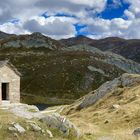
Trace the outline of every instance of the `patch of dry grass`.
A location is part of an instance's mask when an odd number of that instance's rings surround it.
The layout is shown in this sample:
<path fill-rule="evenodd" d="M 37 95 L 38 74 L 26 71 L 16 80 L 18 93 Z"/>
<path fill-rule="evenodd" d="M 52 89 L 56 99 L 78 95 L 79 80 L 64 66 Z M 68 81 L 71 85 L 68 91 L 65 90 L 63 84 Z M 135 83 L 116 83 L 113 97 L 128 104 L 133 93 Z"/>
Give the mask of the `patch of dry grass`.
<path fill-rule="evenodd" d="M 99 101 L 99 102 L 92 106 L 84 109 L 80 111 L 76 111 L 71 113 L 67 115 L 69 119 L 75 123 L 81 130 L 85 135 L 85 136 L 90 135 L 91 139 L 95 139 L 100 140 L 107 138 L 106 139 L 110 137 L 110 140 L 136 140 L 136 137 L 133 136 L 132 133 L 135 128 L 140 127 L 140 83 L 136 84 L 131 86 L 132 87 L 119 88 L 110 93 L 105 97 Z M 115 104 L 121 105 L 118 109 L 114 109 L 111 107 Z"/>

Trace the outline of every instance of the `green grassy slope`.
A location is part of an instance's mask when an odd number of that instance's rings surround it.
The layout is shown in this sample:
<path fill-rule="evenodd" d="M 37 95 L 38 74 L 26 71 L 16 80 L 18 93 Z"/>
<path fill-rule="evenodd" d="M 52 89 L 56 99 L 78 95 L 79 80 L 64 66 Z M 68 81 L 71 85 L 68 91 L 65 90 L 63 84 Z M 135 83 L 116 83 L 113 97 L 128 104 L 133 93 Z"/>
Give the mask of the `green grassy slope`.
<path fill-rule="evenodd" d="M 94 58 L 96 54 L 85 52 L 72 52 L 56 51 L 52 51 L 46 48 L 19 48 L 6 48 L 0 49 L 0 60 L 9 59 L 11 63 L 13 63 L 22 74 L 21 79 L 21 85 L 22 101 L 28 103 L 46 103 L 46 101 L 49 105 L 51 101 L 48 101 L 49 98 L 53 98 L 52 102 L 57 104 L 68 103 L 84 95 L 90 91 L 95 89 L 100 86 L 104 82 L 112 79 L 116 77 L 125 72 L 115 66 L 99 61 Z M 90 71 L 87 67 L 91 65 L 102 70 L 106 73 L 102 74 L 96 71 Z M 57 98 L 63 100 L 54 102 Z M 66 99 L 66 102 L 65 101 L 62 99 Z"/>

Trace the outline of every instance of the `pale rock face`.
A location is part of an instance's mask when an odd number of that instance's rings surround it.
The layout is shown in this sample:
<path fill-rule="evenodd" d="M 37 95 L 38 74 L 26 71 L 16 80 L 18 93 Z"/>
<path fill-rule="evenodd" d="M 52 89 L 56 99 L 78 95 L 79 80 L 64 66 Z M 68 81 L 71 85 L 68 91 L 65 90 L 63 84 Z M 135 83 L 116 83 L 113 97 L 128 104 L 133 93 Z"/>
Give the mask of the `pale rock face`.
<path fill-rule="evenodd" d="M 96 68 L 90 65 L 89 67 L 88 65 L 88 69 L 91 71 L 95 72 L 99 72 L 99 73 L 104 75 L 105 73 L 103 70 L 99 69 Z"/>
<path fill-rule="evenodd" d="M 63 132 L 64 135 L 69 136 L 71 134 L 76 137 L 78 138 L 82 135 L 81 134 L 78 128 L 70 121 L 65 117 L 57 113 L 53 113 L 47 112 L 44 114 L 44 112 L 39 111 L 37 107 L 32 105 L 32 106 L 30 105 L 18 103 L 13 103 L 15 104 L 10 104 L 8 108 L 9 111 L 20 117 L 27 119 L 27 123 L 29 124 L 31 129 L 34 131 L 41 131 L 43 133 L 44 130 L 37 124 L 33 121 L 30 119 L 36 119 L 42 122 L 48 126 L 49 127 L 60 131 Z M 17 126 L 19 129 L 19 125 L 18 125 L 14 123 L 13 122 L 12 127 L 13 127 L 17 129 Z M 54 136 L 48 131 L 50 130 L 45 131 L 47 132 L 50 138 Z M 8 129 L 12 129 L 14 128 L 10 128 Z"/>
<path fill-rule="evenodd" d="M 51 131 L 49 130 L 46 131 L 50 138 L 53 138 L 53 135 Z"/>
<path fill-rule="evenodd" d="M 33 131 L 41 131 L 41 128 L 35 123 L 30 123 L 30 125 Z"/>
<path fill-rule="evenodd" d="M 16 132 L 18 130 L 14 127 L 11 126 L 7 129 L 12 132 Z"/>
<path fill-rule="evenodd" d="M 14 125 L 14 126 L 17 130 L 19 133 L 24 133 L 25 131 L 25 130 L 22 126 L 17 123 L 15 124 Z"/>
<path fill-rule="evenodd" d="M 38 118 L 42 118 L 43 116 L 44 115 L 40 113 L 38 108 L 36 106 L 32 105 L 23 104 L 19 103 L 15 103 L 17 104 L 13 104 L 9 105 L 9 109 L 10 111 L 18 116 L 28 119 Z"/>
<path fill-rule="evenodd" d="M 118 78 L 116 78 L 112 81 L 109 81 L 105 83 L 96 90 L 83 97 L 74 103 L 76 105 L 76 109 L 81 109 L 89 106 L 94 104 L 101 99 L 106 95 L 118 88 L 121 87 L 128 87 L 140 82 L 140 75 L 128 74 L 126 73 L 124 74 Z"/>
<path fill-rule="evenodd" d="M 97 54 L 101 57 L 94 57 L 94 59 L 105 62 L 106 63 L 115 65 L 123 70 L 128 73 L 139 74 L 140 72 L 140 64 L 128 59 L 126 59 L 123 57 L 114 53 L 107 51 L 109 52 L 104 52 L 92 46 L 84 45 L 75 45 L 77 46 L 73 46 L 66 48 L 62 48 L 62 50 L 67 51 L 83 51 L 90 52 L 94 54 Z M 88 68 L 91 70 L 97 71 L 103 73 L 104 73 L 104 72 L 94 68 L 94 69 L 90 67 Z"/>
<path fill-rule="evenodd" d="M 137 137 L 139 137 L 140 135 L 140 128 L 136 128 L 133 132 L 132 134 Z"/>
<path fill-rule="evenodd" d="M 120 107 L 120 105 L 116 104 L 112 105 L 112 108 L 115 109 L 119 109 Z"/>
<path fill-rule="evenodd" d="M 68 136 L 70 132 L 70 130 L 72 130 L 74 134 L 73 135 L 77 136 L 75 137 L 80 137 L 80 133 L 79 131 L 74 124 L 69 121 L 69 120 L 64 117 L 60 116 L 58 113 L 54 113 L 54 114 L 47 115 L 44 117 L 40 119 L 40 121 L 45 123 L 49 126 L 48 127 L 55 129 L 58 129 L 64 133 L 64 134 Z"/>

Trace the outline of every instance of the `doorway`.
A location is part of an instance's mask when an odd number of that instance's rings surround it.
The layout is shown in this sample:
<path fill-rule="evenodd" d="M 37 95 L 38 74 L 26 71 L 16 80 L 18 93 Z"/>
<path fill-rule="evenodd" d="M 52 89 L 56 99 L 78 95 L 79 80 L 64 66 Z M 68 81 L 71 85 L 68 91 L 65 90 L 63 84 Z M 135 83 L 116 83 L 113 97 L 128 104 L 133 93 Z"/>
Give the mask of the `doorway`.
<path fill-rule="evenodd" d="M 9 83 L 2 83 L 2 100 L 9 100 Z"/>

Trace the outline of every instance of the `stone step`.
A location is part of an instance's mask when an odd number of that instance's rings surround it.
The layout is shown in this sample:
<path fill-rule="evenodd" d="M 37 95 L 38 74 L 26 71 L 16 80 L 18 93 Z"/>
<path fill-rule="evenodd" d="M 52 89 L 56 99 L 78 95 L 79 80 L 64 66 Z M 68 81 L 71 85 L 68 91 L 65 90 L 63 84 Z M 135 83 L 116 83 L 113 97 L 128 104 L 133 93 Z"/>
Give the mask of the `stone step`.
<path fill-rule="evenodd" d="M 6 100 L 3 100 L 2 102 L 2 106 L 5 106 L 10 105 L 10 101 Z"/>

